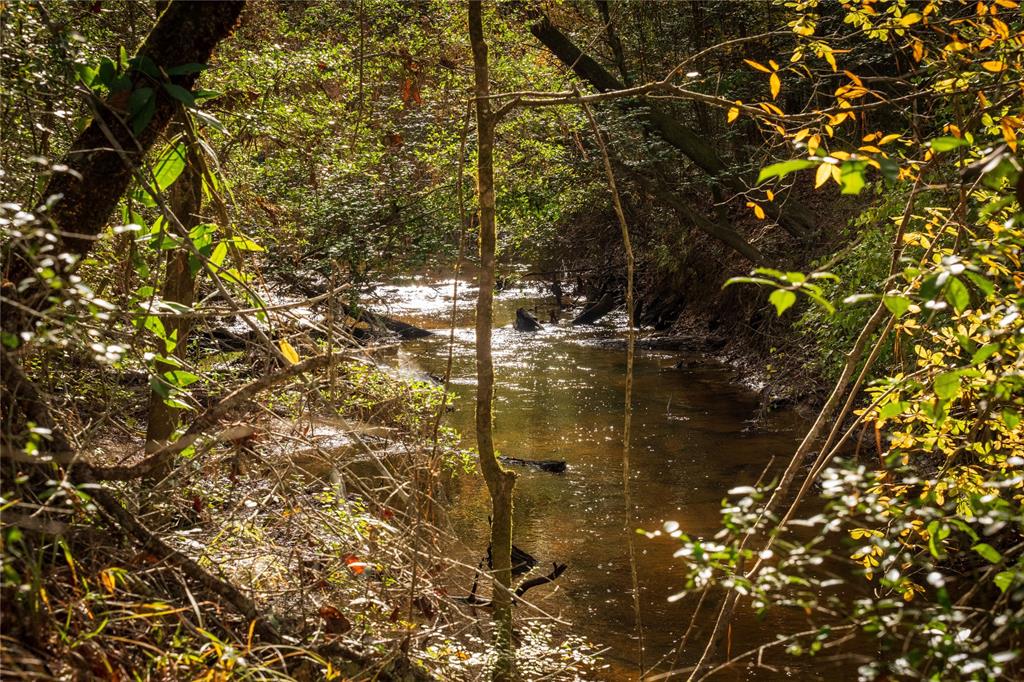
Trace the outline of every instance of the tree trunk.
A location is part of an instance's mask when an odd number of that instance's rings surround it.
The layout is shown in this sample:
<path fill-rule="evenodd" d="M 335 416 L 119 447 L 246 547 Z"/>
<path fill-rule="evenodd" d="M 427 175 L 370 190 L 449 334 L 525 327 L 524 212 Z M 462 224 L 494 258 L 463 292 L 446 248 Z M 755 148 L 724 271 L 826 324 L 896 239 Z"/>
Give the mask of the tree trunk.
<path fill-rule="evenodd" d="M 645 124 L 669 144 L 674 147 L 715 180 L 737 192 L 745 192 L 746 186 L 740 179 L 730 173 L 726 163 L 709 143 L 696 131 L 678 122 L 675 117 L 660 108 L 645 103 L 641 105 L 641 117 Z M 561 61 L 575 72 L 578 77 L 592 85 L 596 90 L 604 92 L 624 89 L 624 85 L 595 60 L 583 52 L 545 16 L 541 15 L 530 27 L 531 32 Z M 800 240 L 807 240 L 815 227 L 813 215 L 790 198 L 783 213 L 773 203 L 765 207 L 765 212 L 777 219 L 781 226 Z"/>
<path fill-rule="evenodd" d="M 73 171 L 53 174 L 43 193 L 43 200 L 54 195 L 61 197 L 49 213 L 52 224 L 64 232 L 52 253 L 66 253 L 78 258 L 87 254 L 131 182 L 134 173 L 180 106 L 159 80 L 134 69 L 128 74 L 132 81 L 132 94 L 146 87 L 153 90 L 153 111 L 147 124 L 135 136 L 127 120 L 129 95 L 127 91 L 117 93 L 95 107 L 96 117 L 77 138 L 61 162 Z M 174 0 L 161 15 L 155 26 L 136 53 L 138 57 L 146 57 L 157 67 L 165 70 L 192 63 L 207 63 L 216 45 L 230 34 L 245 3 L 241 0 L 224 0 L 216 2 Z M 6 249 L 3 255 L 5 275 L 15 286 L 35 274 L 35 256 L 47 243 L 40 241 Z M 17 298 L 29 305 L 40 306 L 49 292 L 45 283 L 34 282 L 26 285 Z M 169 76 L 169 83 L 191 90 L 199 74 L 193 73 Z M 22 323 L 14 320 L 13 306 L 5 306 L 2 325 L 8 330 Z"/>
<path fill-rule="evenodd" d="M 170 188 L 170 208 L 185 230 L 190 230 L 200 223 L 199 213 L 202 197 L 202 175 L 195 156 L 198 152 L 191 147 L 186 155 L 186 167 L 175 183 Z M 194 303 L 196 279 L 189 266 L 190 254 L 188 249 L 182 247 L 167 253 L 165 282 L 161 293 L 163 300 L 190 307 Z M 150 393 L 146 443 L 146 452 L 154 452 L 167 444 L 177 426 L 179 409 L 167 405 L 162 396 L 155 390 Z M 191 325 L 190 318 L 168 318 L 163 321 L 167 337 L 178 339 L 173 354 L 180 359 L 184 357 Z M 155 365 L 157 376 L 176 368 L 172 365 L 159 362 Z M 151 478 L 158 480 L 166 475 L 168 467 L 162 466 Z"/>
<path fill-rule="evenodd" d="M 492 502 L 491 544 L 493 555 L 493 594 L 494 640 L 498 659 L 493 674 L 493 680 L 505 681 L 515 679 L 515 665 L 512 638 L 511 554 L 512 550 L 512 497 L 515 474 L 502 468 L 495 455 L 492 433 L 492 411 L 494 379 L 491 339 L 493 320 L 493 296 L 495 281 L 496 223 L 493 157 L 495 119 L 489 99 L 489 75 L 486 44 L 483 31 L 480 0 L 469 0 L 468 7 L 470 41 L 473 53 L 478 143 L 478 189 L 480 261 L 476 323 L 476 366 L 477 372 L 476 431 L 480 465 Z"/>

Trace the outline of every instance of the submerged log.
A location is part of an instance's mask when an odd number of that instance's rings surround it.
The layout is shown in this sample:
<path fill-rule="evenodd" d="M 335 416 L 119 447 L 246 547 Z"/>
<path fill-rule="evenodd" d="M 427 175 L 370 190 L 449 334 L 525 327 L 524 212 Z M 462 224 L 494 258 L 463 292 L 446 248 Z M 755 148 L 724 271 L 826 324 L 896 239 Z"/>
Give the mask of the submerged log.
<path fill-rule="evenodd" d="M 573 320 L 572 324 L 576 325 L 593 324 L 615 309 L 617 302 L 614 296 L 610 294 L 606 294 L 595 302 L 588 304 L 580 314 Z"/>
<path fill-rule="evenodd" d="M 516 312 L 516 319 L 514 323 L 514 327 L 517 331 L 524 332 L 535 332 L 542 329 L 541 323 L 531 314 L 523 308 L 518 308 Z"/>
<path fill-rule="evenodd" d="M 503 456 L 499 456 L 499 460 L 504 464 L 514 466 L 522 466 L 533 467 L 537 469 L 551 473 L 564 473 L 567 469 L 567 463 L 563 460 L 529 460 Z"/>
<path fill-rule="evenodd" d="M 433 332 L 402 321 L 377 314 L 376 316 L 384 327 L 397 335 L 404 340 L 410 340 L 428 337 L 433 335 Z"/>

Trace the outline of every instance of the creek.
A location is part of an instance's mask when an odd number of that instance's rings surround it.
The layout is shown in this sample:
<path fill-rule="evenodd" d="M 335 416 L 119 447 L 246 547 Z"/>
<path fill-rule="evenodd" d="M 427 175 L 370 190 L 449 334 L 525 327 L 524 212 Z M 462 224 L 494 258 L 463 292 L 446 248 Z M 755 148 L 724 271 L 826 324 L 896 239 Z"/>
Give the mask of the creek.
<path fill-rule="evenodd" d="M 553 297 L 537 287 L 507 289 L 496 294 L 493 351 L 496 375 L 495 442 L 500 454 L 525 459 L 560 459 L 569 463 L 566 474 L 554 474 L 519 468 L 515 491 L 514 543 L 536 557 L 545 571 L 554 560 L 570 566 L 554 587 L 540 587 L 529 596 L 541 609 L 571 624 L 572 630 L 607 648 L 601 679 L 636 679 L 637 646 L 623 502 L 622 441 L 626 352 L 624 348 L 625 316 L 613 314 L 595 326 L 571 327 L 572 310 L 561 313 L 559 322 L 534 333 L 517 332 L 511 327 L 517 307 L 524 307 L 545 322 L 555 308 Z M 759 397 L 731 367 L 692 353 L 637 350 L 634 373 L 631 463 L 632 527 L 653 531 L 674 520 L 687 535 L 712 536 L 719 530 L 721 500 L 732 487 L 756 483 L 771 462 L 784 463 L 797 446 L 806 423 L 792 411 L 762 412 Z M 635 536 L 647 664 L 666 658 L 663 670 L 674 660 L 673 649 L 690 620 L 697 596 L 668 600 L 684 588 L 684 566 L 672 555 L 679 544 L 669 537 Z M 397 318 L 437 332 L 434 336 L 404 343 L 392 361 L 398 371 L 413 375 L 445 375 L 452 296 L 452 282 L 419 277 L 395 280 L 378 288 L 376 308 Z M 457 398 L 448 422 L 462 433 L 467 447 L 472 447 L 475 380 L 473 313 L 476 289 L 460 282 L 451 383 Z M 460 541 L 481 555 L 487 546 L 489 501 L 482 479 L 476 472 L 455 478 L 450 517 Z M 763 618 L 741 611 L 730 635 L 732 655 L 773 640 L 776 634 L 809 628 L 804 615 L 776 609 Z M 850 679 L 857 666 L 838 669 L 815 660 L 786 658 L 778 651 L 768 658 L 786 661 L 777 671 L 740 667 L 713 679 Z M 693 665 L 704 642 L 699 635 L 676 664 Z"/>

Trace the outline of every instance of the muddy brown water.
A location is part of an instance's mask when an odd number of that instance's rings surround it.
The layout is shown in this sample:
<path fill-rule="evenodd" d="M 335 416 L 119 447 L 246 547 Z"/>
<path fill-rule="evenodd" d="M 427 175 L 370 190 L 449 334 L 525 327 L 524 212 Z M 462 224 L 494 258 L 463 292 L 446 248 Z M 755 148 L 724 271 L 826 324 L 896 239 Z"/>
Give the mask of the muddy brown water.
<path fill-rule="evenodd" d="M 554 588 L 542 587 L 530 593 L 540 608 L 570 624 L 573 631 L 606 648 L 600 679 L 636 680 L 638 651 L 624 516 L 622 453 L 625 351 L 606 342 L 624 336 L 624 317 L 620 314 L 591 327 L 570 327 L 571 310 L 536 334 L 512 330 L 516 307 L 524 306 L 546 322 L 554 301 L 533 287 L 501 291 L 496 297 L 493 351 L 496 369 L 495 440 L 499 453 L 525 459 L 562 459 L 568 462 L 568 473 L 558 475 L 520 469 L 515 491 L 514 542 L 549 567 L 554 560 L 570 566 Z M 754 484 L 773 458 L 781 463 L 793 452 L 806 424 L 792 412 L 761 414 L 758 396 L 735 371 L 712 360 L 683 353 L 638 351 L 635 364 L 631 460 L 634 527 L 652 531 L 673 520 L 689 535 L 709 536 L 718 531 L 720 502 L 731 487 Z M 672 653 L 693 612 L 696 595 L 672 602 L 668 598 L 684 588 L 684 567 L 672 555 L 678 544 L 673 539 L 636 537 L 646 664 L 665 659 L 660 671 L 694 664 L 704 641 L 700 638 L 676 659 Z M 452 282 L 415 278 L 383 285 L 376 292 L 392 316 L 439 332 L 434 337 L 403 343 L 394 364 L 409 375 L 445 374 Z M 473 445 L 474 344 L 472 303 L 476 290 L 462 284 L 455 335 L 452 383 L 458 398 L 449 423 L 462 431 L 468 447 Z M 456 479 L 451 519 L 463 544 L 485 551 L 490 500 L 479 474 L 472 473 Z M 778 648 L 764 657 L 776 670 L 739 666 L 713 679 L 752 680 L 785 679 L 856 679 L 856 665 L 839 666 L 814 659 L 785 657 Z M 732 630 L 730 647 L 733 655 L 811 626 L 802 614 L 775 610 L 763 618 L 741 612 Z"/>

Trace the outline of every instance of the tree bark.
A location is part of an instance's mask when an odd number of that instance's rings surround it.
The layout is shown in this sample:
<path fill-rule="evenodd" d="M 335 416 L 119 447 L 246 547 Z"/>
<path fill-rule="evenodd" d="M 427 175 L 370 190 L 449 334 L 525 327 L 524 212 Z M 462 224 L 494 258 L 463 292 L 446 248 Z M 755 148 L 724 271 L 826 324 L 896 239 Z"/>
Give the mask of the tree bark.
<path fill-rule="evenodd" d="M 726 163 L 709 143 L 696 131 L 678 122 L 675 117 L 660 108 L 645 103 L 639 106 L 642 120 L 652 130 L 715 180 L 736 192 L 744 192 L 747 188 L 739 178 L 730 173 Z M 595 60 L 583 52 L 543 14 L 530 27 L 531 33 L 580 78 L 601 92 L 605 92 L 624 89 L 624 85 Z M 791 199 L 787 202 L 785 211 L 780 211 L 773 203 L 764 208 L 767 213 L 777 219 L 782 227 L 799 239 L 807 240 L 815 228 L 813 216 L 804 208 Z"/>
<path fill-rule="evenodd" d="M 185 230 L 190 230 L 200 223 L 199 211 L 202 199 L 202 177 L 196 157 L 197 150 L 190 148 L 186 154 L 186 167 L 170 189 L 170 208 Z M 165 280 L 161 295 L 163 300 L 191 307 L 195 297 L 196 278 L 190 267 L 190 251 L 182 246 L 167 254 Z M 169 406 L 157 391 L 152 390 L 150 394 L 146 441 L 146 452 L 154 452 L 167 444 L 177 426 L 179 409 Z M 179 358 L 184 358 L 192 322 L 188 317 L 165 318 L 164 325 L 167 337 L 177 339 L 173 355 Z M 176 368 L 168 363 L 157 362 L 156 371 L 158 376 Z M 159 480 L 166 474 L 166 467 L 160 467 L 152 478 Z"/>
<path fill-rule="evenodd" d="M 515 679 L 515 664 L 512 646 L 512 586 L 511 563 L 512 541 L 512 496 L 515 474 L 502 468 L 495 455 L 492 432 L 492 417 L 494 378 L 491 339 L 493 320 L 493 296 L 495 281 L 496 223 L 493 154 L 496 121 L 489 99 L 489 74 L 486 43 L 483 31 L 481 0 L 469 0 L 468 9 L 470 39 L 473 53 L 478 145 L 477 187 L 478 195 L 480 260 L 476 323 L 476 368 L 477 372 L 476 431 L 480 465 L 492 502 L 491 544 L 493 555 L 493 588 L 494 640 L 498 659 L 491 679 L 502 682 Z"/>
<path fill-rule="evenodd" d="M 130 74 L 133 92 L 144 87 L 153 88 L 154 110 L 148 124 L 135 136 L 127 119 L 128 92 L 117 93 L 105 101 L 96 103 L 96 117 L 76 139 L 62 161 L 72 172 L 54 173 L 44 190 L 42 197 L 60 196 L 48 217 L 60 232 L 58 242 L 51 247 L 41 240 L 22 245 L 22 249 L 9 248 L 3 253 L 5 277 L 16 286 L 35 274 L 35 256 L 47 249 L 49 254 L 67 253 L 77 258 L 87 254 L 131 182 L 134 173 L 180 106 L 163 85 L 167 82 L 191 91 L 198 73 L 169 76 L 167 81 L 159 81 L 133 68 Z M 231 33 L 244 6 L 244 0 L 225 0 L 214 2 L 174 0 L 168 6 L 136 53 L 137 57 L 146 57 L 162 70 L 191 63 L 207 64 L 216 45 Z M 27 284 L 17 296 L 23 302 L 39 305 L 48 293 L 46 284 L 36 282 Z M 9 307 L 3 316 L 5 329 L 9 328 Z M 103 128 L 111 132 L 117 144 L 112 144 Z M 120 146 L 128 156 L 128 162 L 115 147 Z"/>

